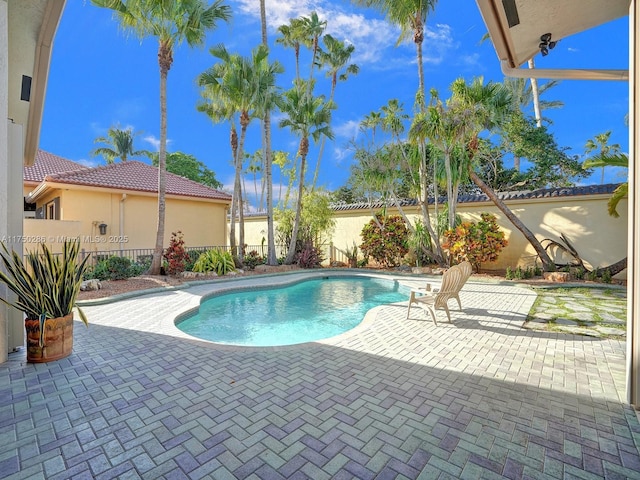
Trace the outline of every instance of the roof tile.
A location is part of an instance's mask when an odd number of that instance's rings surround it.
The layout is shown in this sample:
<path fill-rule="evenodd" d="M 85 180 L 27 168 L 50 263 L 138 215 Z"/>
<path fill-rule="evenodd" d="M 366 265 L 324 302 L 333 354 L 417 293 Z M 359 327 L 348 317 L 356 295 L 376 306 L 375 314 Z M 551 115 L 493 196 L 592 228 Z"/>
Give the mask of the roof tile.
<path fill-rule="evenodd" d="M 23 175 L 24 181 L 40 183 L 46 176 L 55 173 L 79 170 L 85 170 L 88 168 L 81 164 L 63 158 L 42 150 L 38 150 L 34 164 L 34 165 L 23 168 Z"/>
<path fill-rule="evenodd" d="M 46 176 L 45 180 L 51 182 L 118 189 L 131 191 L 158 192 L 158 168 L 138 161 L 129 160 L 129 161 L 80 170 L 52 173 Z M 225 200 L 231 200 L 230 195 L 183 177 L 167 172 L 166 177 L 166 193 L 173 195 Z"/>

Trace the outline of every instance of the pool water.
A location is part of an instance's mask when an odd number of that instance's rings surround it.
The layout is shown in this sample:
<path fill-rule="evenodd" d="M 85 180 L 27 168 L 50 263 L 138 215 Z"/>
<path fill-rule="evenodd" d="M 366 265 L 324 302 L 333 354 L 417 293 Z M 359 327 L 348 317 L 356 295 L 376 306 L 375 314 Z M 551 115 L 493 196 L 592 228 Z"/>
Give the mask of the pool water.
<path fill-rule="evenodd" d="M 408 300 L 409 289 L 392 280 L 363 277 L 328 277 L 328 278 L 308 280 L 286 287 L 235 292 L 212 297 L 201 304 L 198 313 L 177 323 L 178 328 L 189 335 L 219 343 L 250 346 L 268 346 L 289 345 L 319 340 L 335 336 L 351 329 L 361 323 L 367 311 L 379 305 Z"/>

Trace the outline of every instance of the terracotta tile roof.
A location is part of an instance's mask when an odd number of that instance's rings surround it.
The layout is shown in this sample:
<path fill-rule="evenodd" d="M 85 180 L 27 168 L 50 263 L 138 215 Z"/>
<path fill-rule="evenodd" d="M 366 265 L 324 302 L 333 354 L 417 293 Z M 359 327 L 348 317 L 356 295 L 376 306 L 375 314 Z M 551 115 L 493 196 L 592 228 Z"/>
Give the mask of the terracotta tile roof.
<path fill-rule="evenodd" d="M 527 191 L 498 192 L 498 197 L 502 200 L 523 200 L 562 197 L 570 197 L 601 194 L 606 195 L 610 195 L 620 184 L 605 184 L 603 185 L 596 185 L 569 187 L 550 188 Z M 384 203 L 380 201 L 369 204 L 364 202 L 352 204 L 333 204 L 331 208 L 337 211 L 365 209 L 371 208 L 375 209 L 385 207 Z M 462 204 L 467 203 L 486 202 L 491 200 L 484 194 L 465 194 L 459 196 L 458 203 Z M 401 206 L 408 206 L 417 205 L 416 199 L 404 199 L 400 201 Z M 430 197 L 429 204 L 433 204 L 434 200 Z M 447 199 L 440 199 L 441 204 Z"/>
<path fill-rule="evenodd" d="M 109 165 L 81 170 L 51 174 L 46 176 L 45 180 L 50 182 L 108 188 L 128 191 L 157 192 L 158 168 L 138 161 L 119 162 Z M 188 197 L 194 197 L 225 200 L 231 200 L 231 195 L 174 174 L 167 172 L 166 177 L 166 194 Z"/>
<path fill-rule="evenodd" d="M 81 164 L 71 161 L 42 150 L 38 150 L 34 165 L 23 168 L 23 175 L 24 181 L 40 183 L 48 175 L 56 173 L 88 169 Z"/>

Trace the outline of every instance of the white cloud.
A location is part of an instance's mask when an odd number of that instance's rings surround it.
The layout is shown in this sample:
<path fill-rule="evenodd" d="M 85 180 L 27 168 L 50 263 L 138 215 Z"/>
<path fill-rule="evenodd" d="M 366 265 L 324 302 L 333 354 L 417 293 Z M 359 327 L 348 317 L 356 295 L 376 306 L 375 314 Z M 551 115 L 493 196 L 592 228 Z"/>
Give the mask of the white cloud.
<path fill-rule="evenodd" d="M 143 140 L 151 145 L 156 150 L 154 151 L 159 151 L 160 143 L 160 139 L 159 139 L 153 135 L 147 135 L 143 137 Z M 167 151 L 169 146 L 172 142 L 172 140 L 168 139 L 167 140 Z"/>
<path fill-rule="evenodd" d="M 568 47 L 567 50 L 568 51 L 572 53 L 575 53 L 580 51 L 579 49 L 572 47 Z"/>
<path fill-rule="evenodd" d="M 83 158 L 83 159 L 74 160 L 78 163 L 84 166 L 89 168 L 93 168 L 102 165 L 102 164 L 103 163 L 98 160 L 94 159 L 87 159 Z"/>
<path fill-rule="evenodd" d="M 354 63 L 363 64 L 382 60 L 382 50 L 393 46 L 399 35 L 399 29 L 380 19 L 367 18 L 361 13 L 347 11 L 330 2 L 321 0 L 313 2 L 308 0 L 266 0 L 267 22 L 271 31 L 275 31 L 281 25 L 289 23 L 290 19 L 302 16 L 308 16 L 310 12 L 315 11 L 321 20 L 328 20 L 326 32 L 343 41 L 353 44 L 356 48 L 352 59 Z M 235 0 L 238 10 L 258 23 L 260 13 L 255 0 Z"/>
<path fill-rule="evenodd" d="M 340 137 L 345 138 L 350 140 L 356 137 L 359 131 L 360 121 L 353 120 L 349 120 L 341 124 L 332 127 L 334 133 L 336 137 Z"/>

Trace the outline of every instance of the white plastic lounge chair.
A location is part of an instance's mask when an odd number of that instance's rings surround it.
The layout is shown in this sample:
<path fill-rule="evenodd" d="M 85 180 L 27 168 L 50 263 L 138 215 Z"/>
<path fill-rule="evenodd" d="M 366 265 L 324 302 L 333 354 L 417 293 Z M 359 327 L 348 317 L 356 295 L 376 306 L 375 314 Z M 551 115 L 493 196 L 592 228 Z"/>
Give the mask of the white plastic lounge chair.
<path fill-rule="evenodd" d="M 441 309 L 445 310 L 449 323 L 451 320 L 449 310 L 447 303 L 450 299 L 455 298 L 459 300 L 458 294 L 467 277 L 465 279 L 465 271 L 458 266 L 453 266 L 443 274 L 441 288 L 437 291 L 430 292 L 423 289 L 413 290 L 411 292 L 407 313 L 407 318 L 409 318 L 412 304 L 415 303 L 429 311 L 432 317 L 434 323 L 437 327 L 436 310 Z M 423 294 L 417 297 L 416 293 Z"/>

